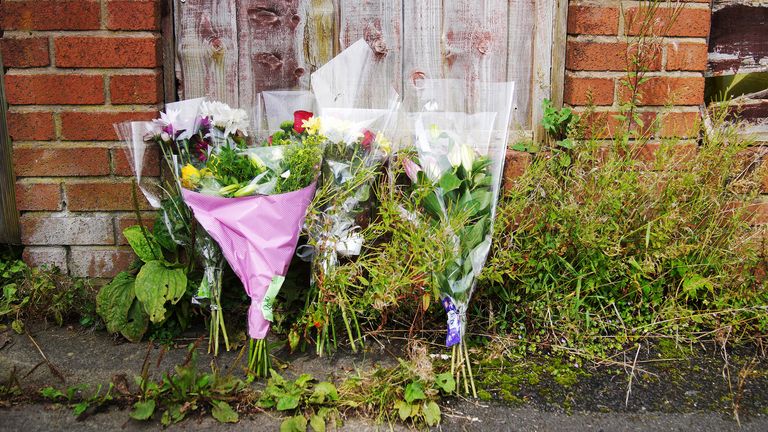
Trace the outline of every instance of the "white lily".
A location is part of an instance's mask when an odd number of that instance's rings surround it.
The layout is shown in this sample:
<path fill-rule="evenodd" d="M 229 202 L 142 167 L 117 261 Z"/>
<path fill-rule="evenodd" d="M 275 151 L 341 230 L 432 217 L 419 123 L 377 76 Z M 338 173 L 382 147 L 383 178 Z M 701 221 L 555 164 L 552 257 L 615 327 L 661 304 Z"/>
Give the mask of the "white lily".
<path fill-rule="evenodd" d="M 461 163 L 467 172 L 471 172 L 476 156 L 475 150 L 468 145 L 465 144 L 461 146 Z"/>
<path fill-rule="evenodd" d="M 290 170 L 288 170 L 283 173 L 282 173 L 280 177 L 285 178 L 283 179 L 287 179 L 289 178 L 291 173 Z"/>
<path fill-rule="evenodd" d="M 451 148 L 447 156 L 447 157 L 452 167 L 457 167 L 461 166 L 462 162 L 462 156 L 463 152 L 461 147 L 463 146 L 458 144 L 454 144 Z"/>
<path fill-rule="evenodd" d="M 436 160 L 430 157 L 422 159 L 422 168 L 427 176 L 431 181 L 436 182 L 440 179 L 442 173 L 441 172 L 439 165 Z"/>

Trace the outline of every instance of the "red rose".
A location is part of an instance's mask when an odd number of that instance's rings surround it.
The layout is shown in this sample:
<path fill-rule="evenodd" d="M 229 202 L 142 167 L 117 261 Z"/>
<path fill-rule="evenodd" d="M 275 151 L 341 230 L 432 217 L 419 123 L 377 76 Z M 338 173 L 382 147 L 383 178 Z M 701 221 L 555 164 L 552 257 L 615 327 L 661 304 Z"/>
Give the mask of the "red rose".
<path fill-rule="evenodd" d="M 363 134 L 363 138 L 361 142 L 362 147 L 367 150 L 370 150 L 371 144 L 374 142 L 375 138 L 375 134 L 368 130 L 364 130 Z"/>
<path fill-rule="evenodd" d="M 306 111 L 299 110 L 294 112 L 294 121 L 293 130 L 300 134 L 303 133 L 305 129 L 303 125 L 303 122 L 313 117 L 313 113 Z"/>
<path fill-rule="evenodd" d="M 268 145 L 271 146 L 273 145 L 273 136 L 270 135 L 268 138 Z"/>

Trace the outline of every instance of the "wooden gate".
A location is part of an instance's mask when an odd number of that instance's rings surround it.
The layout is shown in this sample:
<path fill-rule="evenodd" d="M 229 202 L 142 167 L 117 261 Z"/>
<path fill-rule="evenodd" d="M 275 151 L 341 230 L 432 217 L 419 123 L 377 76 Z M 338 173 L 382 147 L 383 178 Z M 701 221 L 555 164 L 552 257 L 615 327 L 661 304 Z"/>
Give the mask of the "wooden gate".
<path fill-rule="evenodd" d="M 172 0 L 174 37 L 165 53 L 175 51 L 175 70 L 180 98 L 207 96 L 247 109 L 254 106 L 257 93 L 263 90 L 291 88 L 307 89 L 310 85 L 310 74 L 341 50 L 363 37 L 385 63 L 390 81 L 402 95 L 420 78 L 477 78 L 488 81 L 514 80 L 516 84 L 515 117 L 514 129 L 530 131 L 541 119 L 541 99 L 549 98 L 559 105 L 562 98 L 567 0 Z"/>
<path fill-rule="evenodd" d="M 20 238 L 18 214 L 15 201 L 15 179 L 12 166 L 12 153 L 11 144 L 8 132 L 6 119 L 7 107 L 4 91 L 4 84 L 3 74 L 0 74 L 0 243 L 18 243 Z M 2 56 L 0 53 L 0 72 L 3 68 Z"/>

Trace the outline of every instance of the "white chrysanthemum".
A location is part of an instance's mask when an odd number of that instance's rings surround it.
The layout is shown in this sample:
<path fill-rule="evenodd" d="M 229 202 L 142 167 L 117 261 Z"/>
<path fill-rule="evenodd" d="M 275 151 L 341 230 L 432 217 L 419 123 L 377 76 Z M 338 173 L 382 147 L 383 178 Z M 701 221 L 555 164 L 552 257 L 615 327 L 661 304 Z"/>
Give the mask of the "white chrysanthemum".
<path fill-rule="evenodd" d="M 212 125 L 220 129 L 224 130 L 225 135 L 235 134 L 238 130 L 247 136 L 247 129 L 249 125 L 248 113 L 242 109 L 234 109 L 225 103 L 215 101 L 213 102 L 204 102 L 201 107 L 201 112 L 202 116 L 206 117 L 211 121 Z"/>
<path fill-rule="evenodd" d="M 321 117 L 320 126 L 320 133 L 332 142 L 344 142 L 348 144 L 351 144 L 356 142 L 364 136 L 360 129 L 355 123 L 334 117 Z"/>

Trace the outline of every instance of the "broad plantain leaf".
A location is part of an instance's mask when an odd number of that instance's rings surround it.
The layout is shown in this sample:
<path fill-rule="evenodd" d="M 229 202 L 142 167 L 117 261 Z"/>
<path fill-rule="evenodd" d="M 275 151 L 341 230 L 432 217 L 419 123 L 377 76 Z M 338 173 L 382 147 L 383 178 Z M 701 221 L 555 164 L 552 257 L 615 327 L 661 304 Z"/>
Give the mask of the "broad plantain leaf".
<path fill-rule="evenodd" d="M 309 422 L 311 427 L 314 432 L 325 432 L 326 430 L 326 423 L 323 417 L 322 417 L 318 415 L 312 415 Z"/>
<path fill-rule="evenodd" d="M 425 421 L 428 426 L 436 426 L 440 422 L 441 418 L 441 414 L 439 406 L 433 401 L 429 401 L 424 404 L 422 410 L 424 417 Z"/>
<path fill-rule="evenodd" d="M 136 297 L 142 304 L 150 319 L 154 323 L 158 323 L 164 321 L 166 311 L 164 305 L 168 301 L 174 304 L 178 302 L 184 294 L 186 290 L 187 278 L 183 269 L 179 268 L 168 268 L 160 261 L 149 261 L 142 268 L 136 277 L 135 286 Z"/>
<path fill-rule="evenodd" d="M 456 383 L 451 373 L 449 372 L 445 372 L 435 376 L 435 384 L 442 390 L 446 393 L 452 393 L 456 387 Z"/>
<path fill-rule="evenodd" d="M 222 423 L 234 423 L 238 422 L 239 418 L 238 414 L 235 412 L 227 402 L 215 400 L 211 402 L 213 407 L 211 413 L 213 417 L 217 420 Z"/>
<path fill-rule="evenodd" d="M 307 421 L 305 417 L 301 414 L 289 418 L 283 421 L 280 427 L 280 432 L 306 432 L 307 426 Z"/>
<path fill-rule="evenodd" d="M 97 295 L 97 312 L 104 321 L 110 333 L 122 333 L 125 338 L 133 342 L 138 342 L 146 330 L 149 319 L 135 300 L 135 278 L 127 272 L 121 272 L 107 285 L 102 288 Z"/>
<path fill-rule="evenodd" d="M 130 417 L 137 420 L 148 420 L 153 414 L 155 410 L 156 404 L 155 400 L 149 399 L 150 400 L 136 402 L 133 407 L 133 411 L 130 413 Z"/>
<path fill-rule="evenodd" d="M 404 398 L 406 402 L 411 403 L 417 400 L 423 400 L 427 398 L 423 390 L 423 386 L 418 382 L 411 382 L 406 386 L 404 394 Z"/>
<path fill-rule="evenodd" d="M 139 258 L 146 263 L 147 262 L 155 260 L 159 260 L 163 258 L 162 252 L 160 246 L 154 238 L 152 233 L 138 225 L 134 225 L 123 230 L 123 234 L 134 251 Z"/>

